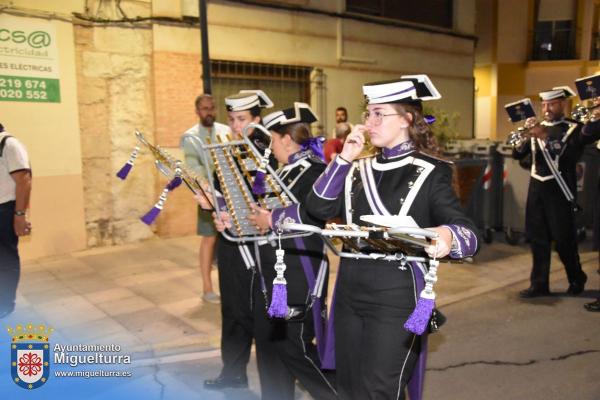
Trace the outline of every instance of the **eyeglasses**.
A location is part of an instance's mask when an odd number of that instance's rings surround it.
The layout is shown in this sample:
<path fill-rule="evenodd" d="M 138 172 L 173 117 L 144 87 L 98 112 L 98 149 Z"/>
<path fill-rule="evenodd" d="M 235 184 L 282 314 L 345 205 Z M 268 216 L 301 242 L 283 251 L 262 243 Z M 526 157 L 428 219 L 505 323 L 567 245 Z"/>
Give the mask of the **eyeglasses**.
<path fill-rule="evenodd" d="M 372 125 L 379 125 L 382 123 L 383 117 L 398 115 L 402 115 L 398 113 L 384 114 L 378 111 L 371 112 L 367 111 L 365 111 L 362 116 L 362 118 L 365 123 L 370 119 L 372 120 Z"/>

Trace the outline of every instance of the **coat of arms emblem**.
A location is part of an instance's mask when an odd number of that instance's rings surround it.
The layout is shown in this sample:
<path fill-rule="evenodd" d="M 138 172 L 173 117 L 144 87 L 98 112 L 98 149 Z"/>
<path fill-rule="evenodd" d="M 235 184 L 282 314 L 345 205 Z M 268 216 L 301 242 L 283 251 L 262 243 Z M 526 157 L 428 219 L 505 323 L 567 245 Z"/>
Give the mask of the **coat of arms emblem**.
<path fill-rule="evenodd" d="M 35 326 L 29 323 L 27 326 L 17 325 L 15 328 L 9 327 L 7 332 L 12 336 L 11 345 L 11 374 L 13 382 L 25 389 L 35 389 L 47 382 L 49 376 L 50 356 L 48 338 L 53 331 L 53 328 L 48 328 L 44 325 Z"/>

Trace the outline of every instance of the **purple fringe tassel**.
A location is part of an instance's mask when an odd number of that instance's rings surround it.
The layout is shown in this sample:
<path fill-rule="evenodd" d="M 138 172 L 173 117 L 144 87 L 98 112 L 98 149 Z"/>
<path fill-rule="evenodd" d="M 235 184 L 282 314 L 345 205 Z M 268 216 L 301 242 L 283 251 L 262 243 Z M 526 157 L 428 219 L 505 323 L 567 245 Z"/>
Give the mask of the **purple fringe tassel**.
<path fill-rule="evenodd" d="M 167 190 L 171 191 L 177 188 L 182 183 L 182 179 L 178 176 L 176 176 L 167 184 L 166 189 L 169 189 Z"/>
<path fill-rule="evenodd" d="M 121 179 L 124 180 L 125 180 L 131 170 L 133 166 L 133 164 L 128 162 L 117 172 L 116 176 Z"/>
<path fill-rule="evenodd" d="M 261 171 L 262 170 L 257 170 L 253 184 L 252 189 L 253 194 L 258 195 L 263 195 L 266 193 L 265 182 L 265 172 Z"/>
<path fill-rule="evenodd" d="M 409 331 L 418 335 L 422 335 L 425 331 L 427 327 L 432 314 L 433 309 L 435 305 L 435 301 L 433 299 L 429 299 L 422 297 L 420 297 L 414 310 L 405 323 L 404 328 Z"/>
<path fill-rule="evenodd" d="M 147 213 L 141 218 L 141 221 L 148 225 L 151 225 L 161 212 L 161 209 L 155 206 Z"/>
<path fill-rule="evenodd" d="M 149 212 L 144 215 L 141 219 L 145 224 L 150 225 L 153 223 L 160 213 L 162 209 L 162 206 L 166 200 L 166 196 L 168 192 L 173 190 L 177 188 L 184 181 L 178 176 L 176 176 L 167 184 L 159 201 Z"/>
<path fill-rule="evenodd" d="M 272 297 L 270 306 L 268 310 L 268 315 L 272 318 L 284 318 L 288 315 L 287 294 L 287 289 L 286 284 L 274 283 Z"/>

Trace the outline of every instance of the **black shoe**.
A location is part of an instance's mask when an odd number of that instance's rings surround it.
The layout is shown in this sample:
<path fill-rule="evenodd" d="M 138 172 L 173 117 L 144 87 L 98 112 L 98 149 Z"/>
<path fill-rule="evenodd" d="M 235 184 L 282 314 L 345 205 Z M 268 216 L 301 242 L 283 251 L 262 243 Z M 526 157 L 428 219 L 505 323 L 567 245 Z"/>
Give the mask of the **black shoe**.
<path fill-rule="evenodd" d="M 587 282 L 587 276 L 586 274 L 582 272 L 580 279 L 570 284 L 568 288 L 566 293 L 569 295 L 577 296 L 583 292 L 585 287 L 585 283 Z"/>
<path fill-rule="evenodd" d="M 537 297 L 550 296 L 551 292 L 547 289 L 541 289 L 532 286 L 527 289 L 523 290 L 519 292 L 519 296 L 522 298 L 533 298 Z"/>
<path fill-rule="evenodd" d="M 248 388 L 248 381 L 246 376 L 227 377 L 220 376 L 214 379 L 208 379 L 204 381 L 204 388 L 211 390 L 219 390 L 227 388 Z"/>
<path fill-rule="evenodd" d="M 593 312 L 600 312 L 600 299 L 599 299 L 594 302 L 584 304 L 584 308 L 588 311 Z"/>

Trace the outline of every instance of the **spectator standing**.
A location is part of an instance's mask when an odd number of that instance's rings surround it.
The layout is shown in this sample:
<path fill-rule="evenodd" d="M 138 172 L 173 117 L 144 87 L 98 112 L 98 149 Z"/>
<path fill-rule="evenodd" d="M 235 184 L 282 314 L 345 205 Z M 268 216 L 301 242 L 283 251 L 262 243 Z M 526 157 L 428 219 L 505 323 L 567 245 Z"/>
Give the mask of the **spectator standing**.
<path fill-rule="evenodd" d="M 198 207 L 197 228 L 197 233 L 200 237 L 199 252 L 199 262 L 202 278 L 203 292 L 202 299 L 206 302 L 216 304 L 220 303 L 220 298 L 214 291 L 211 278 L 211 270 L 215 252 L 217 236 L 210 211 L 206 211 Z M 205 141 L 209 138 L 213 144 L 218 136 L 225 137 L 230 131 L 227 125 L 216 122 L 216 108 L 214 100 L 211 95 L 204 94 L 197 97 L 195 101 L 195 112 L 199 119 L 198 123 L 184 133 L 194 135 Z M 184 152 L 186 164 L 203 180 L 212 179 L 214 165 L 204 165 L 203 159 L 192 141 L 181 139 L 180 146 Z"/>
<path fill-rule="evenodd" d="M 29 235 L 31 231 L 31 225 L 27 220 L 26 212 L 28 208 L 31 189 L 31 169 L 27 152 L 22 143 L 16 138 L 5 132 L 4 128 L 0 123 L 0 319 L 12 313 L 15 307 L 16 292 L 20 275 L 20 259 L 18 249 L 19 237 Z"/>

